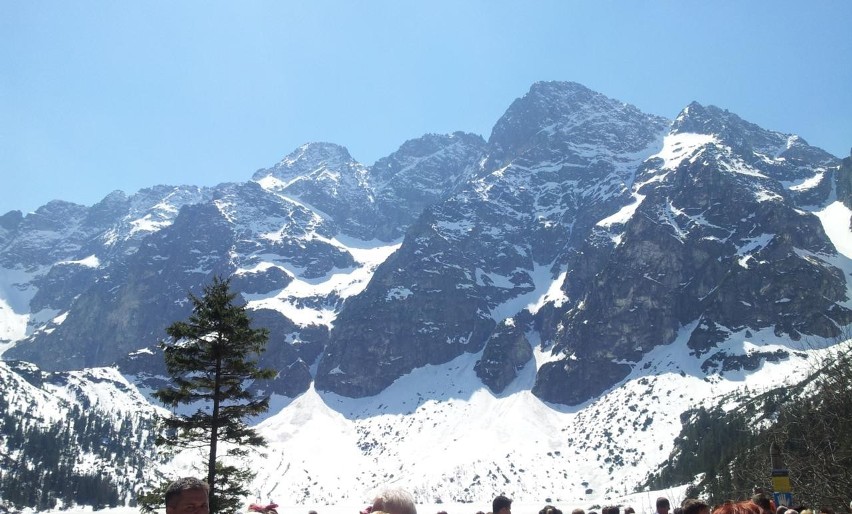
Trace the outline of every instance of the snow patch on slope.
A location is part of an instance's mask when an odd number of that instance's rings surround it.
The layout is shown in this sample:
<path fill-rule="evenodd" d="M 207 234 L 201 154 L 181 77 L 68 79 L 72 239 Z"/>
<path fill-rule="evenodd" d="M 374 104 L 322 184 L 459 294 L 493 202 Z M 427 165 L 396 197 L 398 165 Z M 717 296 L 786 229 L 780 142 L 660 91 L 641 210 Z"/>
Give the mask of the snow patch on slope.
<path fill-rule="evenodd" d="M 29 334 L 27 326 L 30 319 L 29 310 L 29 303 L 38 291 L 31 283 L 36 273 L 16 269 L 12 270 L 0 267 L 0 355 L 12 346 L 14 342 L 24 338 Z"/>
<path fill-rule="evenodd" d="M 621 208 L 618 212 L 597 222 L 596 226 L 608 228 L 618 224 L 624 224 L 632 218 L 638 208 L 642 203 L 646 195 L 635 193 L 633 195 L 634 201 L 631 203 Z"/>
<path fill-rule="evenodd" d="M 91 255 L 87 257 L 79 260 L 62 261 L 55 263 L 58 265 L 76 265 L 84 267 L 92 268 L 96 268 L 100 267 L 100 262 L 99 258 L 95 255 Z"/>
<path fill-rule="evenodd" d="M 806 191 L 812 189 L 820 184 L 824 178 L 826 172 L 825 169 L 819 169 L 817 173 L 810 177 L 807 177 L 798 181 L 781 181 L 782 185 L 787 189 L 798 192 Z"/>
<path fill-rule="evenodd" d="M 852 220 L 852 211 L 839 201 L 835 201 L 824 208 L 825 209 L 813 212 L 820 220 L 827 235 L 837 250 L 848 259 L 852 259 L 852 230 L 850 230 L 850 220 Z"/>
<path fill-rule="evenodd" d="M 776 337 L 772 330 L 736 332 L 716 349 L 732 356 L 784 350 L 789 356 L 777 362 L 764 361 L 757 371 L 729 371 L 707 374 L 701 369 L 706 357 L 692 355 L 686 343 L 697 322 L 683 327 L 673 343 L 655 348 L 633 365 L 630 376 L 599 398 L 575 407 L 547 405 L 529 392 L 538 366 L 554 357 L 537 347 L 534 359 L 526 364 L 515 381 L 501 395 L 493 395 L 477 378 L 473 367 L 482 354 L 465 354 L 444 365 L 426 366 L 398 379 L 379 396 L 355 399 L 310 390 L 261 423 L 258 428 L 271 441 L 253 488 L 263 498 L 303 498 L 305 504 L 329 505 L 366 503 L 384 485 L 400 486 L 413 492 L 420 505 L 484 500 L 500 490 L 521 502 L 552 501 L 577 505 L 608 502 L 634 490 L 648 470 L 667 459 L 682 425 L 678 413 L 700 406 L 720 405 L 734 407 L 746 388 L 753 393 L 797 381 L 808 365 L 807 356 L 794 342 Z"/>
<path fill-rule="evenodd" d="M 719 143 L 717 139 L 714 135 L 691 133 L 678 133 L 665 136 L 662 150 L 658 153 L 648 158 L 647 161 L 658 157 L 664 161 L 662 169 L 669 170 L 673 170 L 679 166 L 683 160 L 694 156 L 697 150 L 706 145 Z"/>
<path fill-rule="evenodd" d="M 534 289 L 526 293 L 518 295 L 491 309 L 491 317 L 498 323 L 526 309 L 534 314 L 547 303 L 553 302 L 558 307 L 568 299 L 561 289 L 567 275 L 567 271 L 561 272 L 557 277 L 553 277 L 552 265 L 541 265 L 535 264 L 529 275 L 534 285 Z M 504 287 L 510 288 L 515 286 L 505 277 L 488 276 L 494 280 L 501 278 L 506 285 Z M 481 270 L 477 270 L 477 280 Z"/>
<path fill-rule="evenodd" d="M 273 295 L 244 294 L 249 309 L 272 309 L 281 313 L 299 326 L 321 324 L 332 326 L 337 314 L 335 303 L 322 301 L 331 298 L 344 299 L 360 293 L 365 289 L 377 267 L 399 248 L 402 242 L 389 244 L 373 241 L 364 241 L 340 236 L 330 239 L 314 234 L 314 238 L 342 249 L 351 254 L 357 265 L 351 268 L 343 270 L 337 269 L 322 277 L 308 279 L 300 276 L 299 270 L 285 265 L 278 265 L 294 278 L 285 288 Z M 311 302 L 305 300 L 321 300 Z M 263 266 L 259 264 L 256 269 Z"/>

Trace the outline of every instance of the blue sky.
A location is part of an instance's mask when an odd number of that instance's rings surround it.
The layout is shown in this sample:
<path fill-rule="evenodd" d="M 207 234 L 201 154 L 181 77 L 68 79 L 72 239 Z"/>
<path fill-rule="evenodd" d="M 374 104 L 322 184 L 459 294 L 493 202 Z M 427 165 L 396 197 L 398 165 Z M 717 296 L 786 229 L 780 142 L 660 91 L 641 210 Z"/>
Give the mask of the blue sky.
<path fill-rule="evenodd" d="M 353 157 L 367 165 L 397 149 L 404 141 L 432 132 L 469 131 L 488 137 L 494 124 L 510 104 L 538 80 L 571 80 L 650 112 L 672 118 L 692 100 L 720 106 L 766 128 L 796 134 L 842 158 L 852 146 L 852 6 L 851 1 L 620 1 L 388 0 L 224 1 L 0 1 L 0 214 L 16 208 L 28 213 L 54 198 L 92 205 L 117 188 L 129 193 L 157 184 L 214 185 L 221 182 L 249 180 L 255 169 L 271 166 L 304 142 L 325 141 L 346 145 Z"/>

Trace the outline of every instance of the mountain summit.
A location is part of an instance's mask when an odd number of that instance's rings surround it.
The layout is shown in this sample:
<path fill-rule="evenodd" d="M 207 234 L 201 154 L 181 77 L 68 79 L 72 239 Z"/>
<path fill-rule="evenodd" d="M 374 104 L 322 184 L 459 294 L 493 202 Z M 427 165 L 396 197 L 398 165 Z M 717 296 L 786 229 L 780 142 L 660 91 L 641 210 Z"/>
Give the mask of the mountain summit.
<path fill-rule="evenodd" d="M 682 409 L 701 404 L 733 373 L 742 379 L 799 362 L 803 341 L 820 347 L 838 339 L 852 321 L 848 275 L 852 270 L 849 188 L 852 167 L 798 137 L 763 129 L 720 108 L 691 103 L 671 122 L 570 82 L 540 82 L 511 104 L 487 138 L 465 133 L 423 135 L 370 166 L 355 162 L 344 147 L 328 143 L 308 143 L 248 180 L 209 188 L 156 186 L 129 196 L 116 192 L 91 208 L 55 201 L 26 216 L 11 212 L 0 218 L 0 329 L 4 360 L 27 360 L 50 372 L 115 366 L 142 388 L 158 387 L 163 361 L 156 344 L 168 323 L 188 316 L 187 292 L 198 293 L 214 274 L 229 277 L 259 325 L 270 329 L 270 346 L 261 364 L 281 371 L 266 389 L 290 405 L 266 422 L 277 427 L 297 409 L 343 414 L 360 455 L 389 457 L 403 442 L 365 422 L 382 412 L 418 424 L 421 436 L 440 408 L 425 407 L 431 394 L 443 407 L 461 401 L 460 411 L 521 396 L 537 414 L 570 433 L 579 454 L 592 455 L 579 438 L 602 437 L 593 427 L 565 429 L 563 413 L 589 420 L 588 407 L 618 411 L 616 393 L 650 397 L 685 386 L 700 391 L 678 403 Z M 632 456 L 610 464 L 608 476 L 591 476 L 601 484 L 614 477 L 637 483 L 664 455 L 653 460 L 634 446 L 644 431 L 640 423 L 607 444 L 608 451 Z M 468 498 L 501 488 L 499 475 L 460 474 L 456 498 Z M 567 478 L 536 475 L 535 480 L 568 489 Z M 664 429 L 676 433 L 678 412 L 673 412 Z M 470 457 L 491 470 L 498 464 L 481 456 Z M 573 457 L 549 453 L 567 466 Z M 278 478 L 258 478 L 271 487 Z M 425 476 L 437 487 L 441 477 Z M 441 369 L 443 380 L 429 374 Z"/>

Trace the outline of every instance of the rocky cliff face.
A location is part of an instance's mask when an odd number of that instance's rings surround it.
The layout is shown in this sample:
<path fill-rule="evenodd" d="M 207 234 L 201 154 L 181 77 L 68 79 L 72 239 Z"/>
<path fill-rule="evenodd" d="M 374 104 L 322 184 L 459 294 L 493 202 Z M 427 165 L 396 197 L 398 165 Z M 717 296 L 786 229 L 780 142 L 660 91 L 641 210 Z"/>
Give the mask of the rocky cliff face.
<path fill-rule="evenodd" d="M 578 84 L 536 84 L 529 94 L 515 102 L 497 124 L 489 141 L 489 154 L 471 179 L 453 194 L 426 211 L 409 230 L 399 251 L 378 270 L 365 292 L 344 305 L 317 373 L 317 386 L 351 396 L 375 395 L 400 375 L 427 364 L 445 363 L 465 352 L 479 352 L 497 324 L 521 311 L 515 304 L 555 279 L 559 269 L 557 262 L 568 249 L 584 238 L 597 219 L 623 201 L 640 156 L 660 139 L 667 123 L 579 86 Z M 494 380 L 494 384 L 505 384 L 526 361 L 508 366 L 494 360 L 494 365 L 510 373 Z M 490 359 L 480 367 L 483 377 L 495 375 L 489 368 Z M 520 333 L 522 344 L 530 347 L 524 335 Z M 379 323 L 365 322 L 368 315 Z M 520 352 L 529 359 L 529 350 Z M 364 363 L 379 362 L 367 368 Z"/>
<path fill-rule="evenodd" d="M 592 252 L 599 261 L 584 269 L 590 274 L 580 298 L 563 317 L 564 331 L 556 335 L 555 351 L 571 357 L 544 365 L 533 391 L 553 402 L 575 404 L 595 396 L 625 376 L 642 354 L 655 346 L 672 342 L 681 327 L 697 322 L 688 343 L 697 354 L 714 353 L 707 363 L 725 361 L 712 349 L 734 332 L 774 327 L 775 333 L 797 339 L 803 334 L 830 338 L 839 335 L 839 327 L 852 321 L 849 309 L 840 305 L 848 298 L 844 274 L 826 258 L 837 254 L 816 216 L 801 210 L 800 203 L 828 199 L 831 171 L 837 163 L 825 153 L 807 146 L 799 139 L 765 131 L 719 109 L 692 104 L 675 121 L 659 154 L 649 157 L 638 171 L 633 188 L 633 203 L 611 218 L 601 220 L 597 226 L 608 231 L 611 238 L 591 239 L 609 250 Z M 810 189 L 798 187 L 811 180 Z M 594 377 L 588 369 L 602 370 Z"/>
<path fill-rule="evenodd" d="M 405 143 L 396 152 L 368 167 L 354 161 L 344 147 L 322 142 L 303 146 L 248 181 L 209 188 L 156 186 L 129 196 L 117 191 L 92 208 L 55 201 L 28 215 L 11 212 L 0 217 L 0 337 L 8 342 L 4 358 L 24 359 L 53 370 L 116 364 L 139 379 L 152 381 L 163 365 L 155 346 L 169 323 L 188 315 L 187 292 L 197 293 L 214 274 L 227 276 L 271 338 L 265 364 L 282 371 L 269 390 L 293 397 L 306 390 L 314 379 L 318 389 L 352 397 L 376 395 L 400 377 L 429 364 L 443 364 L 463 354 L 480 354 L 476 374 L 495 394 L 505 390 L 521 371 L 535 366 L 535 349 L 550 356 L 535 371 L 534 394 L 549 402 L 573 405 L 597 396 L 623 379 L 646 353 L 683 335 L 696 355 L 705 356 L 705 372 L 736 366 L 743 356 L 724 353 L 719 347 L 731 334 L 770 328 L 780 337 L 832 338 L 850 321 L 849 288 L 836 249 L 817 214 L 837 198 L 849 208 L 849 165 L 796 137 L 765 130 L 719 108 L 691 103 L 673 122 L 647 114 L 574 83 L 537 83 L 497 121 L 488 140 L 469 134 L 428 135 Z"/>

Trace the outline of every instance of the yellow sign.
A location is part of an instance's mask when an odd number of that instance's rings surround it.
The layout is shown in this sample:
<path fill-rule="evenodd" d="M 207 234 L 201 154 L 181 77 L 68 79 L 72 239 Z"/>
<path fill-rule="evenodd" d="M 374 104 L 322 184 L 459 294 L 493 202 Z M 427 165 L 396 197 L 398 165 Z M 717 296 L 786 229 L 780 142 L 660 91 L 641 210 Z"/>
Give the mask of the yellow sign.
<path fill-rule="evenodd" d="M 791 492 L 791 484 L 789 476 L 772 476 L 772 484 L 774 492 L 782 493 Z"/>

